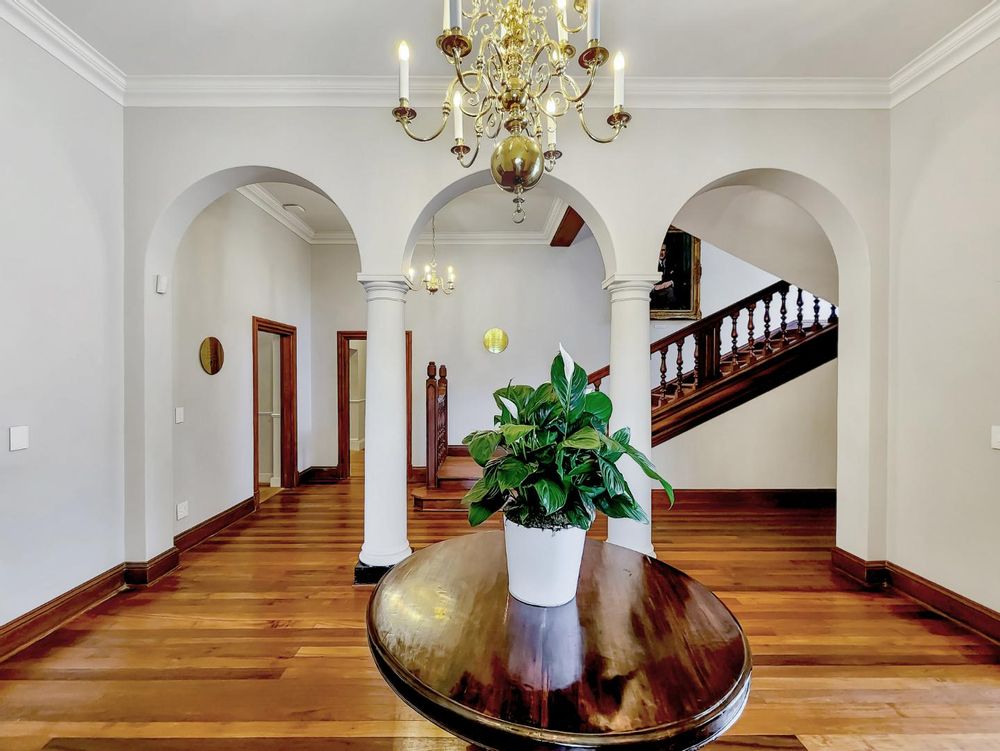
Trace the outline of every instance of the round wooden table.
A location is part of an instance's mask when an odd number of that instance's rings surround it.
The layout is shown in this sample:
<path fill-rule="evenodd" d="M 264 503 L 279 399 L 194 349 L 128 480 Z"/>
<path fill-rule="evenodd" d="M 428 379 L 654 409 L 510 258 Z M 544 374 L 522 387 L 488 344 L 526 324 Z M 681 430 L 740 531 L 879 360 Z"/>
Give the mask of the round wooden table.
<path fill-rule="evenodd" d="M 400 697 L 428 720 L 474 745 L 498 751 L 601 749 L 674 751 L 698 748 L 722 735 L 742 714 L 750 690 L 751 654 L 739 622 L 715 595 L 685 574 L 661 562 L 622 547 L 587 540 L 577 600 L 555 609 L 526 606 L 508 595 L 503 533 L 484 531 L 429 546 L 395 567 L 382 581 L 371 598 L 367 618 L 369 644 L 380 673 Z"/>

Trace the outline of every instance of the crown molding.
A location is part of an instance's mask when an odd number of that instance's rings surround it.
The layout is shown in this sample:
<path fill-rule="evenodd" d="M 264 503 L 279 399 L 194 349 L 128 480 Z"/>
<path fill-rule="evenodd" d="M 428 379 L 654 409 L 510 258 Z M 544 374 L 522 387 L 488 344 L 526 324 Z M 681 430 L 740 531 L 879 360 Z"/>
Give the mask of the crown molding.
<path fill-rule="evenodd" d="M 0 18 L 117 103 L 123 105 L 126 86 L 126 76 L 122 71 L 35 0 L 0 0 Z"/>
<path fill-rule="evenodd" d="M 129 107 L 309 107 L 386 108 L 396 101 L 398 83 L 394 76 L 129 76 L 125 102 Z M 890 100 L 886 79 L 853 78 L 687 78 L 629 77 L 629 104 L 631 109 L 781 109 L 785 108 L 886 109 Z M 442 94 L 452 79 L 445 77 L 413 77 L 411 81 L 411 103 L 417 107 L 440 107 Z M 611 82 L 601 79 L 592 88 L 591 101 L 597 106 L 611 106 Z"/>
<path fill-rule="evenodd" d="M 302 240 L 313 246 L 333 245 L 338 246 L 357 246 L 356 238 L 351 231 L 316 232 L 305 221 L 285 210 L 280 200 L 260 184 L 253 184 L 236 189 L 239 193 Z M 543 230 L 531 232 L 517 230 L 485 232 L 452 232 L 438 233 L 437 246 L 473 246 L 548 245 L 568 204 L 558 197 L 554 199 Z M 431 246 L 431 234 L 424 233 L 418 238 L 417 245 Z"/>
<path fill-rule="evenodd" d="M 991 3 L 936 43 L 900 70 L 890 80 L 890 107 L 895 107 L 934 82 L 984 49 L 1000 39 L 1000 0 L 993 0 Z"/>

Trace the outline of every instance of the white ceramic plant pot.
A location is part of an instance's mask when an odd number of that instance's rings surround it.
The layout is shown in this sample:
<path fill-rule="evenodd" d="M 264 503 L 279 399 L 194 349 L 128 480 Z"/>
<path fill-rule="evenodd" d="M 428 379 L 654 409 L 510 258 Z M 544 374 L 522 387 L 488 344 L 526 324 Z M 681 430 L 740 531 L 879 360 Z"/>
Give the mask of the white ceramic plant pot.
<path fill-rule="evenodd" d="M 586 534 L 584 530 L 574 527 L 558 530 L 535 529 L 523 527 L 505 518 L 504 523 L 509 592 L 516 599 L 529 605 L 544 607 L 556 607 L 566 604 L 575 598 L 578 584 Z"/>

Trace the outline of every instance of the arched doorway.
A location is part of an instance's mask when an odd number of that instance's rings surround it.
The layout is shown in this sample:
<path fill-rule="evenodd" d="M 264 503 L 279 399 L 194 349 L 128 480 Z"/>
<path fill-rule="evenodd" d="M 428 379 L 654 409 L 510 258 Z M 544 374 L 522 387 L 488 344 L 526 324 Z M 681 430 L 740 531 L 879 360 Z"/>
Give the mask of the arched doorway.
<path fill-rule="evenodd" d="M 261 166 L 240 166 L 217 171 L 190 184 L 164 207 L 153 225 L 142 261 L 142 287 L 132 284 L 127 287 L 126 308 L 132 312 L 126 329 L 126 518 L 125 529 L 126 559 L 143 563 L 172 553 L 175 528 L 175 505 L 178 500 L 175 490 L 175 437 L 178 415 L 175 411 L 175 291 L 162 281 L 173 277 L 178 251 L 192 223 L 221 198 L 234 196 L 237 189 L 265 184 L 298 186 L 331 203 L 329 194 L 307 179 L 289 171 Z M 245 351 L 248 355 L 252 315 L 246 321 Z M 247 382 L 235 385 L 242 398 L 249 399 Z M 248 483 L 252 474 L 247 466 L 242 473 Z M 248 407 L 245 419 L 248 432 L 250 416 Z M 241 453 L 240 461 L 249 464 L 250 460 Z M 273 212 L 283 211 L 278 200 Z M 236 272 L 224 278 L 235 282 Z M 234 272 L 230 258 L 229 272 Z"/>

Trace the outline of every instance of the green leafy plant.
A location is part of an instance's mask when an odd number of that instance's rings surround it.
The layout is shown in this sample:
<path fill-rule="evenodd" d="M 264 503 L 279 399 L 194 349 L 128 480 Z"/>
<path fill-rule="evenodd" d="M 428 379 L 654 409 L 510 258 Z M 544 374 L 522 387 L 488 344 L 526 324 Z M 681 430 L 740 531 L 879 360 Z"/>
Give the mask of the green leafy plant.
<path fill-rule="evenodd" d="M 493 393 L 501 414 L 494 417 L 494 430 L 473 432 L 463 440 L 474 460 L 485 470 L 483 476 L 464 497 L 471 526 L 478 526 L 500 510 L 509 520 L 523 526 L 550 529 L 576 528 L 589 529 L 599 511 L 613 518 L 627 518 L 648 524 L 648 518 L 637 502 L 615 462 L 626 455 L 663 487 L 673 505 L 673 490 L 644 454 L 630 446 L 630 430 L 624 427 L 609 436 L 608 426 L 613 404 L 605 394 L 587 390 L 587 373 L 561 348 L 551 366 L 551 381 L 536 388 L 512 384 Z"/>

